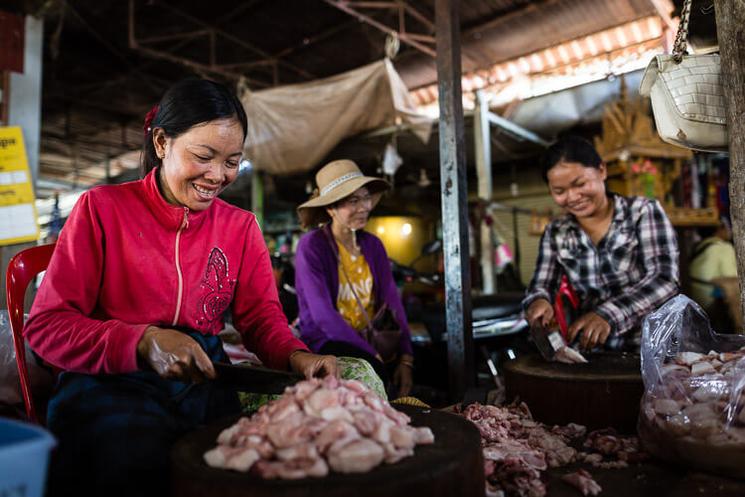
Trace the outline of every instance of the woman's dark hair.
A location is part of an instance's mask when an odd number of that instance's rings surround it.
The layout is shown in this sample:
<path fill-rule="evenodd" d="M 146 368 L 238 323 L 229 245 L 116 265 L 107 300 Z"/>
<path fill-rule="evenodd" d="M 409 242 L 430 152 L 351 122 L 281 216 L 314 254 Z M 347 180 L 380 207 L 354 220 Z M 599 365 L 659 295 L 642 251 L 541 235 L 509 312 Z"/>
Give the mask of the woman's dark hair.
<path fill-rule="evenodd" d="M 150 123 L 146 122 L 145 137 L 141 157 L 141 173 L 143 177 L 152 169 L 161 165 L 161 160 L 156 154 L 152 137 L 154 128 L 162 128 L 168 137 L 175 138 L 186 132 L 195 125 L 223 118 L 236 118 L 243 128 L 244 141 L 247 134 L 247 119 L 245 111 L 239 99 L 227 88 L 222 84 L 209 80 L 191 77 L 176 83 L 167 90 L 156 107 Z"/>
<path fill-rule="evenodd" d="M 541 162 L 543 180 L 548 182 L 547 175 L 550 169 L 560 162 L 569 162 L 582 164 L 585 167 L 601 168 L 602 160 L 595 148 L 588 140 L 578 136 L 568 136 L 561 139 L 549 147 L 545 153 Z"/>

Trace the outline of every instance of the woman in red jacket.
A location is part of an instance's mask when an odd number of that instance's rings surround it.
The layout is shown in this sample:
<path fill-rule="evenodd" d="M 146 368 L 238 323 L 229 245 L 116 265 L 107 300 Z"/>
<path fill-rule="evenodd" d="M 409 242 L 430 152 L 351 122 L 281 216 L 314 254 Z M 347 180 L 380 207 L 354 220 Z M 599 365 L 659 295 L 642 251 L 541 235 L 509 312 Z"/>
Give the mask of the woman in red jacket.
<path fill-rule="evenodd" d="M 207 80 L 187 79 L 171 87 L 146 119 L 142 164 L 145 178 L 131 183 L 96 187 L 82 195 L 66 223 L 24 329 L 33 350 L 51 365 L 64 370 L 47 411 L 47 424 L 60 441 L 52 465 L 50 491 L 57 495 L 167 495 L 169 447 L 181 434 L 211 420 L 239 410 L 236 394 L 206 380 L 216 377 L 211 361 L 228 360 L 217 335 L 224 327 L 223 316 L 229 310 L 246 347 L 257 354 L 268 367 L 294 370 L 307 376 L 336 374 L 335 358 L 311 354 L 303 343 L 292 336 L 278 300 L 268 252 L 254 215 L 216 198 L 237 176 L 248 122 L 240 101 L 223 86 Z"/>

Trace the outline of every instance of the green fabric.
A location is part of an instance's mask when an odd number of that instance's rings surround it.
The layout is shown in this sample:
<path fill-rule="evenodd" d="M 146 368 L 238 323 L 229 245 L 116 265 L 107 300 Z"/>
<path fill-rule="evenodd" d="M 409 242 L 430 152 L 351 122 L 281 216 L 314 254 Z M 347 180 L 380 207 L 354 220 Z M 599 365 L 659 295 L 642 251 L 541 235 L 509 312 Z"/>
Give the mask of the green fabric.
<path fill-rule="evenodd" d="M 362 359 L 350 357 L 337 357 L 337 363 L 340 373 L 340 378 L 346 380 L 356 380 L 362 383 L 382 398 L 387 400 L 384 386 L 382 381 L 368 362 Z M 279 399 L 280 395 L 251 393 L 249 392 L 239 392 L 239 397 L 243 412 L 247 414 L 251 414 L 255 412 L 263 405 L 273 400 Z"/>
<path fill-rule="evenodd" d="M 369 388 L 384 400 L 388 400 L 382 380 L 376 373 L 373 367 L 368 362 L 363 359 L 348 357 L 338 357 L 337 361 L 340 372 L 340 377 L 345 380 L 355 380 L 359 381 Z"/>

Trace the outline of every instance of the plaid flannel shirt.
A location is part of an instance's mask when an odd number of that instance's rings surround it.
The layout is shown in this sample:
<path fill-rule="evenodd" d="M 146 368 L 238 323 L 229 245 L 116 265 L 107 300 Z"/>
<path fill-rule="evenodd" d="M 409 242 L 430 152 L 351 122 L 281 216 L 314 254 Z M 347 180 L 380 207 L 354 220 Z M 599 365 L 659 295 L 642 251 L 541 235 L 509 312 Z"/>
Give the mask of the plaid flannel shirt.
<path fill-rule="evenodd" d="M 675 231 L 659 203 L 642 197 L 628 197 L 612 194 L 611 198 L 614 203 L 614 214 L 607 234 L 596 246 L 582 229 L 572 215 L 567 214 L 551 222 L 546 228 L 542 237 L 535 273 L 523 301 L 524 308 L 537 299 L 544 298 L 553 304 L 562 274 L 566 274 L 580 299 L 582 313 L 593 311 L 609 322 L 613 334 L 623 334 L 638 326 L 647 314 L 678 293 L 678 249 Z"/>

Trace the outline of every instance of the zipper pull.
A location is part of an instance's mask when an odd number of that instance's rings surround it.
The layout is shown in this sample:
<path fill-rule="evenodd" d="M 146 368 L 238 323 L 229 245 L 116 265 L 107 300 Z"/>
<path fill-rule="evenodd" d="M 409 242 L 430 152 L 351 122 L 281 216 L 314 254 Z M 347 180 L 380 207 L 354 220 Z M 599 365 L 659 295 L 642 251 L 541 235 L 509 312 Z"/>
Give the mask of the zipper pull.
<path fill-rule="evenodd" d="M 189 209 L 186 207 L 184 207 L 184 216 L 181 225 L 180 229 L 187 229 L 189 224 L 188 221 L 188 215 Z"/>

